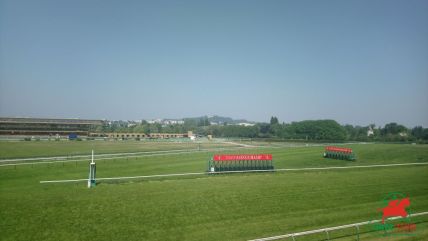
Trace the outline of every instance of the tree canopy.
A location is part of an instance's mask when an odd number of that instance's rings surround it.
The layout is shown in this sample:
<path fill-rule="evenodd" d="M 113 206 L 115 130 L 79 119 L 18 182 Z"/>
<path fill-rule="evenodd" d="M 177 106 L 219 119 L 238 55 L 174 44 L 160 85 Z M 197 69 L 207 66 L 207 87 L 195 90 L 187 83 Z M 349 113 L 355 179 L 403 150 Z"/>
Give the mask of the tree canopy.
<path fill-rule="evenodd" d="M 275 138 L 291 140 L 325 141 L 419 141 L 428 142 L 428 128 L 417 126 L 409 130 L 404 126 L 393 122 L 387 124 L 383 127 L 372 124 L 365 126 L 341 125 L 334 120 L 309 120 L 287 123 L 280 123 L 277 117 L 272 116 L 269 123 L 260 123 L 250 126 L 244 126 L 236 124 L 229 124 L 225 122 L 221 124 L 212 125 L 207 117 L 202 117 L 198 119 L 184 119 L 184 124 L 164 125 L 157 123 L 151 124 L 147 122 L 143 122 L 129 126 L 128 123 L 121 121 L 114 122 L 93 131 L 102 132 L 128 132 L 151 133 L 185 133 L 190 130 L 199 135 L 212 135 L 216 137 L 264 138 Z"/>

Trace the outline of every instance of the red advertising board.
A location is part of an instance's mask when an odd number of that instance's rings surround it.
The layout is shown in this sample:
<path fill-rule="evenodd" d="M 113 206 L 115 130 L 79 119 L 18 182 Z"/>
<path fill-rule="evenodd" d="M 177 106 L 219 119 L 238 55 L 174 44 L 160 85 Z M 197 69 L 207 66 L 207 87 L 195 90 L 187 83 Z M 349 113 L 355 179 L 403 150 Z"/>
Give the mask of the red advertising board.
<path fill-rule="evenodd" d="M 230 154 L 226 155 L 214 155 L 213 158 L 214 161 L 229 161 L 248 160 L 256 160 L 271 161 L 272 159 L 272 154 L 239 154 L 233 155 Z"/>
<path fill-rule="evenodd" d="M 352 149 L 350 148 L 344 148 L 332 146 L 328 146 L 324 149 L 327 151 L 337 152 L 352 153 Z"/>

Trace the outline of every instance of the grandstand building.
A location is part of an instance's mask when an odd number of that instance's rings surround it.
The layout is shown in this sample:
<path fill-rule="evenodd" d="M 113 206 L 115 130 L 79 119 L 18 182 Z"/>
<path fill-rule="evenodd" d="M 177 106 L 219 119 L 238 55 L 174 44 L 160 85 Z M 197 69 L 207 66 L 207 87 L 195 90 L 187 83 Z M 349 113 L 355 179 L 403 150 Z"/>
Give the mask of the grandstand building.
<path fill-rule="evenodd" d="M 54 135 L 68 135 L 73 133 L 78 135 L 87 136 L 98 127 L 104 125 L 104 121 L 100 120 L 71 119 L 55 119 L 33 118 L 6 118 L 0 117 L 0 135 L 45 135 L 49 136 Z"/>

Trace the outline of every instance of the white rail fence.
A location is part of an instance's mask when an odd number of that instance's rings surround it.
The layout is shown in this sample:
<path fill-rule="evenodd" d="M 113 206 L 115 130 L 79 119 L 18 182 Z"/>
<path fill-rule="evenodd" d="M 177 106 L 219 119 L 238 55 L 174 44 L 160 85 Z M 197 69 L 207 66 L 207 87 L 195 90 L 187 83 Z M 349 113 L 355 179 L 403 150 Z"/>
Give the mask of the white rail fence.
<path fill-rule="evenodd" d="M 96 160 L 112 160 L 134 158 L 153 156 L 159 156 L 176 155 L 194 153 L 203 153 L 217 151 L 237 150 L 244 149 L 250 149 L 247 147 L 230 147 L 226 148 L 217 148 L 195 149 L 179 149 L 175 150 L 155 151 L 128 153 L 96 154 Z M 26 158 L 8 159 L 0 159 L 0 167 L 11 166 L 29 165 L 48 164 L 58 163 L 77 162 L 89 162 L 90 155 L 71 155 L 69 156 L 45 157 Z M 28 161 L 37 161 L 35 162 L 26 162 Z"/>
<path fill-rule="evenodd" d="M 356 230 L 357 240 L 359 240 L 360 228 L 360 226 L 381 222 L 381 220 L 371 220 L 373 221 L 369 221 L 363 222 L 350 224 L 333 227 L 324 228 L 320 229 L 312 230 L 301 232 L 287 234 L 275 236 L 256 239 L 250 240 L 248 241 L 267 241 L 283 239 L 288 238 L 292 238 L 292 240 L 296 240 L 297 237 L 302 236 L 313 234 L 321 233 L 325 233 L 326 235 L 327 240 L 330 240 L 330 233 L 328 232 L 349 228 L 355 228 Z M 420 212 L 422 213 L 417 213 L 408 215 L 408 217 L 413 217 L 425 215 L 428 215 L 428 212 Z M 402 217 L 393 217 L 388 219 L 391 220 L 397 219 Z"/>
<path fill-rule="evenodd" d="M 368 168 L 391 167 L 401 166 L 424 165 L 428 165 L 428 161 L 423 163 L 405 163 L 387 164 L 356 166 L 342 166 L 324 167 L 302 168 L 288 168 L 284 169 L 264 170 L 257 170 L 235 171 L 228 171 L 214 172 L 215 174 L 228 173 L 242 173 L 265 172 L 273 172 L 296 171 L 302 171 L 338 170 L 358 168 Z M 148 175 L 150 176 L 143 175 L 139 176 L 117 177 L 111 177 L 97 178 L 97 180 L 111 180 L 134 179 L 141 179 L 157 177 L 161 177 L 184 176 L 190 176 L 197 175 L 212 174 L 209 172 L 200 172 L 198 173 L 184 173 L 168 174 Z M 84 182 L 88 179 L 73 179 L 71 180 L 48 180 L 40 181 L 40 183 L 57 183 L 78 182 Z"/>

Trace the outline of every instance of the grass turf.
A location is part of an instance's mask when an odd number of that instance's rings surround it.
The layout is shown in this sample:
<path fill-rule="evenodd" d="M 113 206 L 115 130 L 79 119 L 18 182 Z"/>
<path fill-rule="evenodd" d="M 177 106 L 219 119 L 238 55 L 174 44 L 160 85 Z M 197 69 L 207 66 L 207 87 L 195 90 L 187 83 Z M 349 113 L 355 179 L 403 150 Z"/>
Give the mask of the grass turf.
<path fill-rule="evenodd" d="M 0 159 L 13 158 L 39 157 L 60 156 L 68 156 L 89 154 L 93 148 L 98 154 L 105 153 L 138 152 L 172 150 L 195 150 L 199 148 L 214 148 L 235 146 L 227 143 L 206 142 L 198 143 L 194 142 L 182 141 L 177 140 L 176 142 L 172 141 L 167 142 L 153 141 L 134 141 L 130 140 L 126 141 L 66 141 L 33 141 L 29 142 L 25 141 L 0 141 Z"/>
<path fill-rule="evenodd" d="M 159 178 L 152 180 L 136 180 L 124 182 L 101 182 L 95 189 L 87 189 L 83 183 L 71 184 L 39 184 L 39 180 L 79 178 L 85 178 L 88 170 L 87 162 L 48 165 L 11 167 L 0 168 L 0 227 L 2 240 L 243 240 L 339 225 L 379 218 L 377 210 L 381 205 L 380 201 L 389 192 L 402 192 L 410 196 L 414 213 L 428 210 L 428 166 L 390 167 L 384 168 L 292 172 L 261 174 L 241 174 L 175 178 Z M 288 168 L 378 164 L 428 161 L 428 146 L 396 145 L 352 145 L 358 156 L 356 163 L 321 158 L 323 147 L 309 147 L 262 149 L 247 151 L 253 153 L 262 152 L 274 154 L 276 168 Z M 188 154 L 97 161 L 98 177 L 126 176 L 205 171 L 206 161 L 213 153 L 192 153 Z M 420 240 L 428 239 L 428 233 L 423 230 L 413 238 Z M 361 236 L 368 240 L 372 240 L 370 235 Z M 426 223 L 422 223 L 417 227 L 426 227 Z M 425 216 L 421 221 L 428 221 Z"/>

